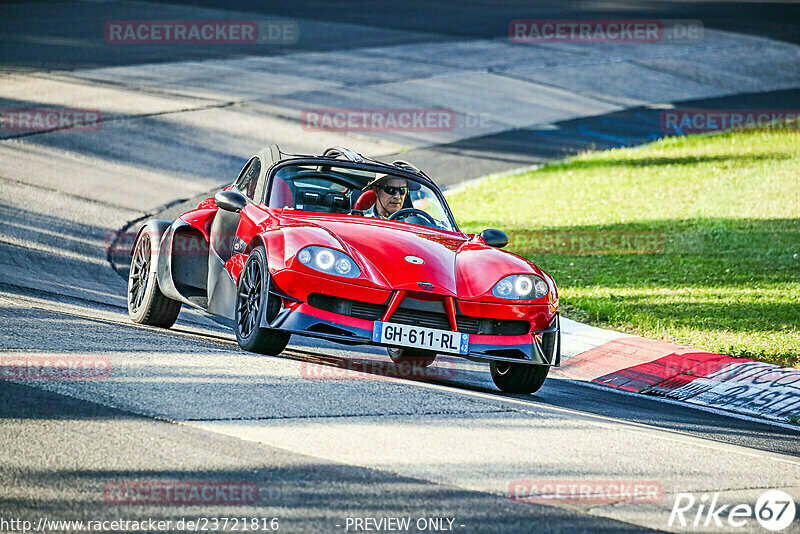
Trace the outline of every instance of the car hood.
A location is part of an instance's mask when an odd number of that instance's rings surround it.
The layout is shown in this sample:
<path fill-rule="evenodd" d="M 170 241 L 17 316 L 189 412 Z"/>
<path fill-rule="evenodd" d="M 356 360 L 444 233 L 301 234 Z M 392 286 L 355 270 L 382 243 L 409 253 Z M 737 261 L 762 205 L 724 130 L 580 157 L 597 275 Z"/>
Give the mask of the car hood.
<path fill-rule="evenodd" d="M 540 270 L 526 260 L 507 252 L 487 246 L 480 237 L 373 218 L 347 218 L 318 215 L 285 218 L 282 223 L 287 256 L 293 255 L 304 246 L 312 244 L 335 247 L 349 254 L 367 268 L 368 274 L 377 272 L 391 288 L 415 291 L 424 291 L 419 282 L 434 284 L 431 292 L 466 298 L 476 298 L 486 294 L 499 279 L 508 274 L 517 273 L 532 273 L 539 274 Z"/>

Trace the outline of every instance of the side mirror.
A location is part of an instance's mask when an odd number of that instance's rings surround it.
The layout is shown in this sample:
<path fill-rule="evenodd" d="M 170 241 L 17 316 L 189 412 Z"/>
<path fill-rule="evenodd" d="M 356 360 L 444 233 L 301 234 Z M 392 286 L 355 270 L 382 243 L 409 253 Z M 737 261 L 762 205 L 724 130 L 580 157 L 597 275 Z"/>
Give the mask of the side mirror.
<path fill-rule="evenodd" d="M 487 229 L 482 231 L 480 235 L 487 245 L 497 248 L 503 248 L 508 244 L 509 240 L 508 236 L 503 232 L 499 230 L 495 229 Z"/>
<path fill-rule="evenodd" d="M 231 212 L 238 213 L 246 206 L 247 202 L 244 196 L 237 192 L 228 190 L 230 191 L 220 191 L 213 197 L 216 204 L 220 209 Z"/>

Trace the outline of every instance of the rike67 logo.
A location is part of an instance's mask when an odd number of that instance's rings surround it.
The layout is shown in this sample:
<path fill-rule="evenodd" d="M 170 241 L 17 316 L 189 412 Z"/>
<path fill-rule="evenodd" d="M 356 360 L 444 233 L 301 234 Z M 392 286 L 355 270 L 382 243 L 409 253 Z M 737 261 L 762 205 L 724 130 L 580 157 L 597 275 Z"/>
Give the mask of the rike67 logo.
<path fill-rule="evenodd" d="M 745 527 L 751 530 L 753 526 L 752 521 L 754 517 L 763 529 L 776 532 L 783 530 L 790 526 L 795 518 L 796 510 L 793 498 L 785 492 L 778 490 L 769 490 L 762 494 L 756 502 L 754 507 L 749 504 L 719 504 L 720 493 L 716 492 L 710 495 L 706 493 L 697 498 L 692 493 L 677 493 L 668 522 L 668 526 L 676 529 L 694 532 L 699 530 L 710 531 L 721 529 L 729 531 Z"/>

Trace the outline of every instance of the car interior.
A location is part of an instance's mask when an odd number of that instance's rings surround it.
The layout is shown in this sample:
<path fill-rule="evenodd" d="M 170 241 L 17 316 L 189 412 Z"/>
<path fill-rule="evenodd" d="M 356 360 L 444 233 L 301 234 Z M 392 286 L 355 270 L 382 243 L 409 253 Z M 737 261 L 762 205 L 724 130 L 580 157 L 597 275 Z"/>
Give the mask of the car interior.
<path fill-rule="evenodd" d="M 274 177 L 268 206 L 272 208 L 281 208 L 290 207 L 296 209 L 315 212 L 347 214 L 355 210 L 365 211 L 371 208 L 375 201 L 374 191 L 363 191 L 363 187 L 369 183 L 371 176 L 353 175 L 332 171 L 329 166 L 322 171 L 315 169 L 287 167 L 278 171 Z M 412 207 L 412 200 L 407 195 L 403 207 Z"/>
<path fill-rule="evenodd" d="M 272 176 L 272 182 L 266 203 L 268 207 L 275 209 L 287 208 L 311 212 L 350 215 L 362 215 L 373 207 L 376 201 L 375 191 L 363 189 L 378 175 L 375 171 L 335 168 L 330 165 L 297 164 L 283 166 Z M 413 208 L 416 212 L 409 210 L 403 215 L 402 222 L 454 231 L 455 226 L 451 224 L 445 208 L 432 190 L 423 185 L 409 191 L 404 200 L 402 209 Z M 261 188 L 257 188 L 256 194 L 261 195 Z"/>

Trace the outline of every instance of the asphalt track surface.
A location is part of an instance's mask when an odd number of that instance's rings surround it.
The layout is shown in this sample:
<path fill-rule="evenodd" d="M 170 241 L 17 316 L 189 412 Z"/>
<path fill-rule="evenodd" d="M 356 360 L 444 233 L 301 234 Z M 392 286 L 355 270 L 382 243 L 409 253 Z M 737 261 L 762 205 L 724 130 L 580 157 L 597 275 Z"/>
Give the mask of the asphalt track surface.
<path fill-rule="evenodd" d="M 0 383 L 0 517 L 35 519 L 195 518 L 204 516 L 279 517 L 284 532 L 338 532 L 346 517 L 450 517 L 462 532 L 608 532 L 664 529 L 677 492 L 720 493 L 721 503 L 754 502 L 765 489 L 782 488 L 797 496 L 800 473 L 800 442 L 797 431 L 551 378 L 535 396 L 504 395 L 494 390 L 486 367 L 440 357 L 432 380 L 385 378 L 378 373 L 351 373 L 344 379 L 322 380 L 314 374 L 358 363 L 370 369 L 385 369 L 388 360 L 382 351 L 295 338 L 282 358 L 243 354 L 229 329 L 193 311 L 184 311 L 174 329 L 163 331 L 131 324 L 126 315 L 124 278 L 109 264 L 104 248 L 111 232 L 154 213 L 174 215 L 185 205 L 174 201 L 203 194 L 242 161 L 210 154 L 197 165 L 180 166 L 181 153 L 168 163 L 158 151 L 159 132 L 172 126 L 155 116 L 144 124 L 109 129 L 104 142 L 88 145 L 51 136 L 26 135 L 3 140 L 0 215 L 0 345 L 6 355 L 108 358 L 114 371 L 108 381 Z M 141 18 L 199 18 L 186 6 L 103 2 L 71 4 L 3 4 L 2 68 L 8 72 L 40 71 L 238 56 L 246 51 L 214 48 L 101 47 L 86 23 Z M 656 136 L 652 109 L 630 108 L 559 122 L 558 135 L 516 130 L 421 146 L 403 153 L 449 183 L 531 164 L 586 148 L 635 144 Z M 297 44 L 292 50 L 263 49 L 263 55 L 435 42 L 503 35 L 503 20 L 546 16 L 517 6 L 461 5 L 457 17 L 450 9 L 389 3 L 381 12 L 316 3 L 301 9 L 292 4 L 216 3 L 217 7 L 326 21 L 337 16 L 354 25 Z M 260 488 L 256 506 L 118 506 L 104 501 L 104 485 L 122 481 L 250 481 Z M 508 500 L 512 480 L 595 480 L 656 480 L 664 486 L 664 501 L 654 504 L 518 504 Z M 671 19 L 713 17 L 719 28 L 782 38 L 798 34 L 790 16 L 797 7 L 784 4 L 664 4 Z M 732 96 L 727 104 L 788 108 L 799 100 L 790 88 Z M 542 7 L 549 18 L 567 18 L 573 13 L 599 14 L 576 2 L 567 11 Z M 123 150 L 116 147 L 140 136 L 147 140 Z M 375 149 L 391 155 L 394 145 L 376 143 Z M 655 11 L 634 7 L 637 16 L 655 16 Z M 145 164 L 156 159 L 164 179 Z M 760 531 L 754 521 L 742 531 Z M 183 98 L 177 108 L 194 104 Z"/>
<path fill-rule="evenodd" d="M 334 35 L 313 32 L 291 46 L 291 50 L 333 50 L 408 41 L 400 31 L 423 33 L 441 40 L 469 38 L 493 38 L 507 36 L 509 21 L 519 19 L 641 19 L 700 20 L 708 28 L 757 35 L 790 42 L 800 42 L 797 22 L 800 18 L 800 4 L 793 2 L 739 2 L 733 1 L 669 2 L 634 1 L 630 2 L 554 1 L 529 2 L 525 0 L 462 2 L 436 2 L 395 0 L 376 3 L 365 0 L 338 2 L 334 0 L 306 2 L 235 0 L 223 2 L 216 0 L 182 0 L 158 8 L 162 20 L 170 20 L 172 15 L 185 13 L 177 4 L 265 14 L 270 17 L 296 17 L 311 20 L 341 22 L 362 25 L 370 30 Z M 84 66 L 117 65 L 228 56 L 252 51 L 252 47 L 175 47 L 171 51 L 158 46 L 107 50 L 93 28 L 109 20 L 109 13 L 113 14 L 113 20 L 136 20 L 152 10 L 144 4 L 104 2 L 89 11 L 65 3 L 43 2 L 5 3 L 0 6 L 5 43 L 0 54 L 3 64 L 36 68 L 74 68 Z M 258 53 L 281 54 L 289 48 L 265 46 Z M 46 15 L 33 19 L 25 15 L 32 12 Z"/>

